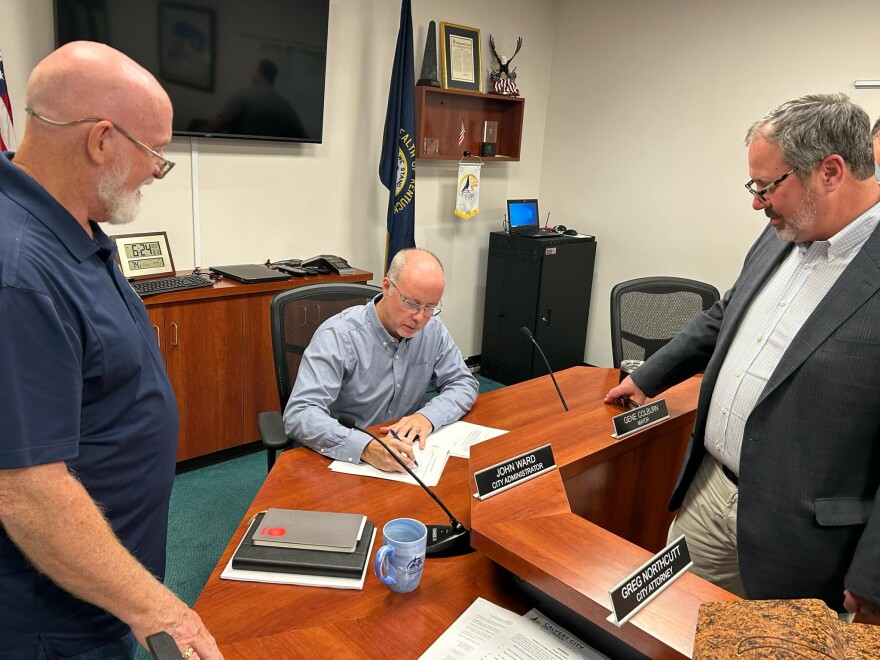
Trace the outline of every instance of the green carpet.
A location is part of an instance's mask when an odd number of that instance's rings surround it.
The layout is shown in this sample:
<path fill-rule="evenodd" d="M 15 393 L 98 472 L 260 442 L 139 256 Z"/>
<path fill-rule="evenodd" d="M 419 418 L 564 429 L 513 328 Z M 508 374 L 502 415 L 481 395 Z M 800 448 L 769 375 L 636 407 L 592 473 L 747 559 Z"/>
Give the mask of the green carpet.
<path fill-rule="evenodd" d="M 190 606 L 194 603 L 246 511 L 266 477 L 266 454 L 261 450 L 254 453 L 180 474 L 175 477 L 170 503 L 167 549 L 167 564 L 165 584 Z M 503 385 L 476 374 L 481 393 L 499 388 Z M 145 651 L 139 651 L 138 659 L 151 657 Z"/>

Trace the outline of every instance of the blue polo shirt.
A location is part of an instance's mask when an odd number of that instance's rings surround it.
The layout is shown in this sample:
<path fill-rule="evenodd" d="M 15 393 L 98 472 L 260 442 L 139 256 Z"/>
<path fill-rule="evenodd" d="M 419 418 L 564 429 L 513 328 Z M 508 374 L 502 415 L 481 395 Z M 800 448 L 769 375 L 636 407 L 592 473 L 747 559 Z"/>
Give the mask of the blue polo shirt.
<path fill-rule="evenodd" d="M 115 264 L 115 245 L 95 222 L 91 224 L 95 240 L 38 183 L 11 163 L 12 153 L 0 156 L 0 471 L 64 461 L 105 514 L 122 543 L 157 577 L 164 577 L 168 506 L 175 466 L 178 424 L 177 406 L 146 310 Z M 33 569 L 0 527 L 0 657 L 13 650 L 27 657 L 37 640 L 64 655 L 82 652 L 127 633 L 127 626 L 101 609 L 74 598 Z M 51 527 L 63 512 L 46 510 L 42 524 Z"/>

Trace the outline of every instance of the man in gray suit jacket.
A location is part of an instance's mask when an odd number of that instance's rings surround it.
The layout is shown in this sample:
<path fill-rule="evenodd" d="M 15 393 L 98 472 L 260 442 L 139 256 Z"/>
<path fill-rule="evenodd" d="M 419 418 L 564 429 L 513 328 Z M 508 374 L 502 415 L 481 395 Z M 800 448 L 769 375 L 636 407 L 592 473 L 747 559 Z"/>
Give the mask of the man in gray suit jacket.
<path fill-rule="evenodd" d="M 693 436 L 669 506 L 678 512 L 669 536 L 686 535 L 698 574 L 750 599 L 820 597 L 832 607 L 871 616 L 880 614 L 880 271 L 880 189 L 875 181 L 869 117 L 863 110 L 840 95 L 813 95 L 787 102 L 751 127 L 746 138 L 753 209 L 764 212 L 770 223 L 747 254 L 741 274 L 730 291 L 605 397 L 608 404 L 625 395 L 640 403 L 704 369 Z"/>

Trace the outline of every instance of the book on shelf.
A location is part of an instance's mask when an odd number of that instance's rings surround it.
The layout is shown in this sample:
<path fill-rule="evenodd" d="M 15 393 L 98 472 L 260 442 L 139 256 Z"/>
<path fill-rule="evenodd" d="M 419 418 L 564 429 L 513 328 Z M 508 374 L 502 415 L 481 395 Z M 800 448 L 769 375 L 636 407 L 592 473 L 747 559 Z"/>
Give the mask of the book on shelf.
<path fill-rule="evenodd" d="M 703 603 L 699 608 L 693 655 L 693 660 L 724 660 L 738 658 L 829 658 L 843 660 L 880 657 L 880 626 L 841 622 L 837 614 L 818 599 L 798 599 L 794 600 L 751 600 Z"/>
<path fill-rule="evenodd" d="M 355 578 L 361 575 L 367 562 L 374 532 L 374 524 L 370 521 L 365 521 L 360 538 L 353 552 L 335 552 L 322 550 L 267 546 L 254 544 L 254 535 L 258 533 L 267 514 L 260 513 L 253 520 L 242 542 L 233 555 L 231 562 L 232 569 L 242 570 L 330 577 Z"/>
<path fill-rule="evenodd" d="M 365 516 L 357 514 L 268 508 L 259 527 L 253 535 L 253 544 L 261 546 L 349 553 L 354 552 L 358 542 L 362 537 L 366 520 Z"/>

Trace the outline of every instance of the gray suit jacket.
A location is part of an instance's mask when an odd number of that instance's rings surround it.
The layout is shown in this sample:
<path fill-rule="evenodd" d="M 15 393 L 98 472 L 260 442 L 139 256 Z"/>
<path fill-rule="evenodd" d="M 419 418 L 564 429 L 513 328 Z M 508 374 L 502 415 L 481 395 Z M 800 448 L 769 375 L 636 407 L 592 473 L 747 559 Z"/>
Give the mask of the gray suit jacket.
<path fill-rule="evenodd" d="M 745 426 L 740 465 L 737 536 L 741 576 L 748 596 L 753 599 L 814 597 L 824 599 L 833 608 L 842 610 L 843 587 L 880 604 L 880 352 L 880 231 L 878 227 L 792 341 L 757 402 Z M 705 369 L 693 434 L 670 504 L 670 510 L 677 510 L 704 456 L 704 435 L 709 404 L 719 371 L 745 313 L 756 294 L 792 246 L 780 240 L 769 225 L 747 255 L 742 272 L 732 288 L 714 307 L 699 317 L 634 373 L 634 381 L 650 397 Z"/>

